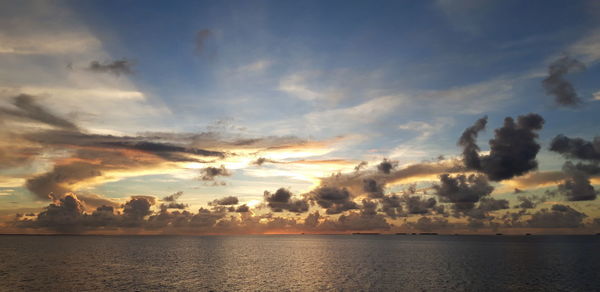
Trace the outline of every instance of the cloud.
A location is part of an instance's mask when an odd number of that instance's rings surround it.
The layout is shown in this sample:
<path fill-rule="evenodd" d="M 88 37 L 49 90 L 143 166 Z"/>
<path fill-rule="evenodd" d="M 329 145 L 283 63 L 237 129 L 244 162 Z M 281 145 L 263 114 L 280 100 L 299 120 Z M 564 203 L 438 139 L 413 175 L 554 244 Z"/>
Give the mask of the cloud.
<path fill-rule="evenodd" d="M 473 209 L 475 203 L 492 192 L 494 188 L 490 186 L 485 176 L 479 175 L 459 175 L 452 177 L 447 174 L 442 174 L 440 177 L 440 184 L 432 186 L 443 202 L 451 202 L 457 211 Z"/>
<path fill-rule="evenodd" d="M 384 159 L 381 163 L 377 165 L 377 169 L 381 172 L 385 174 L 390 174 L 393 169 L 398 166 L 398 162 L 395 161 L 391 161 L 387 159 Z"/>
<path fill-rule="evenodd" d="M 235 210 L 235 212 L 240 213 L 245 213 L 250 212 L 249 206 L 248 206 L 245 204 L 238 206 Z"/>
<path fill-rule="evenodd" d="M 519 204 L 515 206 L 515 208 L 530 209 L 531 209 L 535 208 L 537 204 L 535 203 L 534 199 L 529 197 L 523 196 L 518 196 L 517 199 L 520 203 Z"/>
<path fill-rule="evenodd" d="M 348 210 L 359 209 L 359 206 L 353 201 L 352 201 L 350 193 L 347 189 L 334 187 L 323 186 L 316 189 L 312 191 L 312 195 L 311 199 L 315 201 L 320 207 L 325 208 L 327 214 L 336 214 L 341 213 Z"/>
<path fill-rule="evenodd" d="M 152 213 L 151 208 L 156 202 L 154 197 L 144 196 L 133 196 L 130 201 L 126 202 L 123 207 L 123 213 L 124 217 L 129 219 L 132 221 L 140 221 L 144 219 L 144 218 Z"/>
<path fill-rule="evenodd" d="M 162 201 L 169 202 L 176 202 L 183 194 L 182 190 L 177 192 L 163 198 Z"/>
<path fill-rule="evenodd" d="M 301 199 L 293 199 L 290 191 L 284 188 L 279 188 L 276 192 L 272 194 L 266 190 L 264 193 L 264 198 L 267 203 L 267 205 L 272 211 L 277 212 L 281 212 L 285 210 L 292 212 L 299 213 L 307 212 L 309 208 L 307 200 Z"/>
<path fill-rule="evenodd" d="M 13 105 L 17 107 L 17 110 L 4 108 L 0 108 L 0 113 L 11 116 L 13 118 L 36 121 L 51 126 L 67 130 L 77 130 L 77 126 L 73 123 L 65 119 L 59 117 L 51 113 L 45 108 L 36 103 L 36 98 L 33 96 L 25 94 L 21 94 L 13 98 Z"/>
<path fill-rule="evenodd" d="M 437 202 L 434 198 L 423 198 L 419 196 L 413 196 L 405 195 L 401 198 L 406 202 L 407 210 L 408 214 L 425 214 L 429 213 L 431 209 L 435 207 Z"/>
<path fill-rule="evenodd" d="M 598 193 L 591 184 L 588 176 L 581 173 L 576 173 L 571 177 L 569 178 L 562 183 L 558 187 L 559 192 L 567 197 L 568 201 L 584 201 L 595 200 Z"/>
<path fill-rule="evenodd" d="M 478 208 L 485 212 L 495 211 L 509 208 L 509 203 L 507 200 L 503 199 L 497 199 L 484 197 L 480 199 Z"/>
<path fill-rule="evenodd" d="M 598 193 L 591 184 L 590 179 L 590 175 L 600 174 L 600 166 L 596 164 L 581 164 L 583 163 L 574 164 L 568 160 L 563 166 L 563 172 L 569 176 L 564 182 L 558 185 L 558 192 L 566 196 L 568 201 L 584 201 L 595 200 Z"/>
<path fill-rule="evenodd" d="M 496 129 L 494 138 L 490 140 L 490 155 L 480 155 L 478 146 L 475 141 L 478 132 L 485 128 L 486 118 L 479 119 L 475 124 L 464 131 L 459 140 L 458 144 L 463 147 L 463 160 L 467 168 L 485 173 L 491 181 L 500 181 L 522 175 L 537 168 L 536 156 L 540 149 L 540 145 L 535 141 L 538 136 L 537 132 L 543 127 L 544 119 L 540 116 L 534 113 L 518 117 L 516 122 L 510 117 L 505 118 L 503 127 Z"/>
<path fill-rule="evenodd" d="M 549 149 L 552 151 L 559 153 L 568 158 L 572 158 L 584 160 L 600 161 L 600 137 L 595 137 L 593 141 L 587 141 L 583 139 L 579 138 L 570 138 L 563 135 L 558 135 L 551 141 Z"/>
<path fill-rule="evenodd" d="M 447 219 L 436 217 L 432 218 L 424 216 L 420 218 L 415 222 L 408 222 L 407 224 L 410 228 L 417 229 L 423 231 L 428 232 L 447 229 L 450 225 Z"/>
<path fill-rule="evenodd" d="M 219 166 L 221 167 L 207 167 L 201 170 L 201 173 L 200 180 L 205 181 L 214 181 L 216 177 L 221 176 L 231 176 L 231 172 L 230 171 L 226 169 L 224 165 Z"/>
<path fill-rule="evenodd" d="M 212 201 L 209 205 L 217 206 L 230 205 L 237 205 L 239 202 L 238 198 L 234 196 L 228 196 L 220 199 L 216 199 Z"/>
<path fill-rule="evenodd" d="M 100 63 L 99 61 L 92 61 L 87 68 L 89 71 L 97 73 L 107 73 L 112 74 L 116 76 L 125 75 L 129 75 L 133 73 L 133 68 L 132 70 L 134 64 L 128 60 L 123 59 L 121 60 L 116 60 L 109 62 Z"/>
<path fill-rule="evenodd" d="M 365 192 L 364 188 L 365 180 L 375 180 L 379 185 L 384 186 L 389 184 L 406 183 L 417 181 L 435 180 L 437 176 L 443 173 L 453 173 L 467 171 L 459 160 L 450 159 L 433 162 L 427 162 L 411 164 L 395 168 L 388 174 L 383 173 L 379 171 L 364 170 L 332 175 L 328 177 L 321 178 L 321 185 L 348 189 L 351 195 L 359 195 Z"/>
<path fill-rule="evenodd" d="M 545 208 L 533 214 L 530 219 L 526 222 L 529 227 L 540 228 L 577 228 L 582 226 L 582 220 L 588 216 L 568 206 L 558 204 L 552 206 L 551 211 Z"/>
<path fill-rule="evenodd" d="M 367 193 L 368 193 L 370 197 L 375 198 L 380 198 L 384 196 L 384 185 L 378 183 L 375 179 L 369 178 L 363 180 L 363 190 Z"/>
<path fill-rule="evenodd" d="M 555 103 L 560 106 L 570 107 L 574 107 L 578 106 L 582 103 L 581 99 L 577 94 L 572 84 L 564 78 L 564 76 L 574 71 L 585 70 L 585 65 L 577 60 L 568 56 L 564 56 L 551 63 L 548 69 L 548 76 L 541 82 L 547 94 L 555 97 Z"/>

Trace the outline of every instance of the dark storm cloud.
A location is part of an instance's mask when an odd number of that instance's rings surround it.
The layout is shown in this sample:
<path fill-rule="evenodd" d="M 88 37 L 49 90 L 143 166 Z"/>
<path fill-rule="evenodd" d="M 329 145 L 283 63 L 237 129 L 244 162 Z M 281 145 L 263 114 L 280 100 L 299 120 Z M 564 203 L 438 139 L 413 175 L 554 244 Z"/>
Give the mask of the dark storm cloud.
<path fill-rule="evenodd" d="M 219 167 L 207 167 L 201 170 L 201 174 L 200 179 L 204 181 L 214 181 L 216 177 L 221 176 L 229 176 L 232 174 L 225 168 L 224 164 Z"/>
<path fill-rule="evenodd" d="M 393 161 L 386 159 L 384 159 L 381 163 L 377 165 L 377 169 L 381 172 L 385 174 L 390 174 L 393 169 L 398 166 L 398 162 L 397 161 Z"/>
<path fill-rule="evenodd" d="M 540 228 L 577 228 L 583 225 L 582 221 L 587 215 L 565 205 L 553 205 L 550 211 L 545 208 L 533 214 L 530 219 L 526 222 L 529 227 Z"/>
<path fill-rule="evenodd" d="M 494 138 L 490 140 L 490 155 L 479 155 L 479 148 L 476 143 L 477 133 L 484 129 L 486 122 L 485 118 L 478 120 L 473 126 L 466 129 L 459 140 L 458 144 L 463 147 L 463 159 L 466 167 L 470 169 L 479 171 L 486 174 L 491 181 L 500 181 L 522 175 L 537 168 L 536 156 L 540 149 L 540 145 L 536 141 L 538 134 L 535 132 L 541 129 L 544 123 L 544 119 L 540 116 L 534 113 L 522 116 L 518 116 L 516 124 L 513 119 L 509 117 L 505 118 L 503 127 L 496 129 Z"/>
<path fill-rule="evenodd" d="M 0 114 L 10 116 L 14 118 L 35 121 L 66 130 L 77 130 L 78 128 L 75 124 L 52 113 L 47 109 L 37 104 L 35 96 L 25 94 L 21 94 L 13 98 L 13 104 L 17 109 L 0 108 Z"/>
<path fill-rule="evenodd" d="M 326 214 L 336 214 L 341 213 L 348 210 L 359 209 L 359 207 L 356 203 L 352 201 L 350 192 L 344 188 L 330 187 L 324 186 L 316 189 L 312 191 L 312 199 L 321 207 L 326 209 Z"/>
<path fill-rule="evenodd" d="M 211 30 L 207 29 L 202 29 L 196 33 L 195 43 L 195 47 L 196 53 L 202 53 L 205 49 L 206 45 L 206 41 L 211 37 L 213 36 L 213 32 Z"/>
<path fill-rule="evenodd" d="M 220 199 L 216 199 L 209 203 L 209 205 L 219 206 L 230 205 L 237 205 L 239 202 L 238 198 L 234 196 L 228 196 Z"/>
<path fill-rule="evenodd" d="M 490 186 L 487 179 L 481 175 L 459 175 L 452 177 L 447 174 L 440 175 L 440 184 L 432 186 L 436 190 L 436 194 L 445 202 L 449 202 L 454 204 L 455 209 L 460 210 L 468 210 L 473 208 L 475 203 L 492 192 L 494 188 Z"/>
<path fill-rule="evenodd" d="M 288 190 L 284 188 L 279 188 L 275 193 L 271 193 L 267 191 L 264 192 L 264 198 L 267 203 L 267 205 L 272 211 L 277 212 L 281 212 L 285 210 L 292 212 L 298 213 L 302 213 L 308 211 L 309 207 L 308 202 L 303 199 L 296 199 L 292 198 L 292 193 Z"/>
<path fill-rule="evenodd" d="M 548 69 L 548 75 L 542 82 L 542 83 L 547 95 L 551 95 L 555 97 L 555 103 L 560 106 L 575 107 L 581 104 L 582 102 L 575 89 L 571 83 L 564 76 L 574 71 L 585 70 L 585 65 L 579 61 L 568 56 L 564 56 L 551 63 Z"/>
<path fill-rule="evenodd" d="M 112 74 L 116 76 L 124 75 L 128 75 L 133 73 L 132 69 L 134 64 L 130 61 L 125 59 L 110 61 L 102 63 L 98 61 L 92 61 L 87 68 L 89 71 L 97 73 L 107 73 Z"/>
<path fill-rule="evenodd" d="M 550 150 L 559 153 L 568 158 L 572 158 L 584 160 L 600 161 L 600 137 L 595 137 L 593 141 L 587 141 L 583 139 L 579 138 L 570 138 L 563 135 L 558 135 L 551 141 L 550 146 Z"/>

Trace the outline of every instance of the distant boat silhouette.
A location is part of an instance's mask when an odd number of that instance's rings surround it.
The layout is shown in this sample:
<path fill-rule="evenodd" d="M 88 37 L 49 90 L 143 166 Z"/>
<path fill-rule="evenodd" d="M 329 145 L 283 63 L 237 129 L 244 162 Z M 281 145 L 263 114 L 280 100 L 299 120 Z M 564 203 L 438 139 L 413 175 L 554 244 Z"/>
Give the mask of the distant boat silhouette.
<path fill-rule="evenodd" d="M 396 235 L 407 235 L 407 233 L 396 233 Z"/>
<path fill-rule="evenodd" d="M 527 236 L 531 236 L 533 234 L 529 233 L 524 234 Z"/>
<path fill-rule="evenodd" d="M 422 232 L 424 233 L 419 233 L 419 235 L 438 235 L 438 233 L 432 232 Z"/>
<path fill-rule="evenodd" d="M 352 235 L 380 235 L 380 233 L 372 232 L 355 232 L 357 233 L 352 233 Z"/>

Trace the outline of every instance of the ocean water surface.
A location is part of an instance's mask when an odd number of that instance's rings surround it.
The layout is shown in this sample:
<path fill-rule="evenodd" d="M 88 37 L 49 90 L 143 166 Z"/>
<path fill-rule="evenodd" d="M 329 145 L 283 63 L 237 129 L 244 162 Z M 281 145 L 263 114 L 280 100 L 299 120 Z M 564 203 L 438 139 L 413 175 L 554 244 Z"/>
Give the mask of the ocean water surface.
<path fill-rule="evenodd" d="M 283 235 L 231 236 L 36 236 L 0 235 L 0 290 L 7 291 L 308 291 L 600 291 L 600 236 L 446 236 L 358 235 Z"/>

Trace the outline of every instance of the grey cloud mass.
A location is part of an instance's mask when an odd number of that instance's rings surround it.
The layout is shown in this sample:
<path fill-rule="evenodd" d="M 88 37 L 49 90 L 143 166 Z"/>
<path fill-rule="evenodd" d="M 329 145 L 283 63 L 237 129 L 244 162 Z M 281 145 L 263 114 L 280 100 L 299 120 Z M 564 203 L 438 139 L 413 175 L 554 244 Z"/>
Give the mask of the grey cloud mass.
<path fill-rule="evenodd" d="M 132 70 L 134 64 L 128 60 L 122 59 L 120 60 L 108 61 L 106 62 L 92 61 L 87 68 L 89 71 L 97 73 L 107 73 L 112 74 L 116 76 L 124 75 L 128 75 L 133 73 L 133 68 Z"/>
<path fill-rule="evenodd" d="M 550 64 L 548 68 L 548 75 L 542 82 L 543 87 L 548 95 L 552 95 L 556 104 L 560 106 L 571 107 L 575 107 L 581 104 L 582 100 L 578 95 L 573 85 L 564 76 L 574 71 L 585 70 L 585 65 L 579 61 L 568 56 L 563 56 Z"/>
<path fill-rule="evenodd" d="M 537 169 L 537 165 L 536 157 L 541 147 L 536 140 L 538 136 L 537 132 L 541 129 L 544 123 L 544 119 L 539 115 L 531 113 L 530 114 L 518 117 L 516 122 L 510 117 L 505 118 L 503 127 L 499 128 L 495 130 L 495 137 L 489 141 L 490 147 L 490 151 L 489 155 L 479 155 L 479 148 L 476 143 L 477 133 L 485 128 L 486 118 L 480 119 L 473 126 L 466 129 L 459 140 L 458 144 L 463 147 L 463 159 L 466 166 L 470 169 L 479 171 L 486 174 L 491 181 L 499 181 L 512 178 L 516 176 L 520 176 L 532 170 Z"/>

